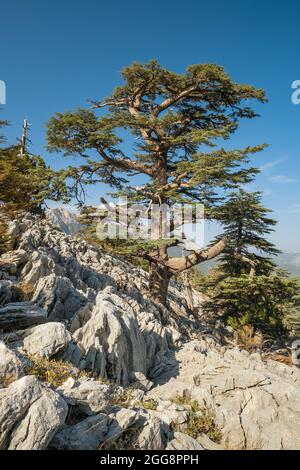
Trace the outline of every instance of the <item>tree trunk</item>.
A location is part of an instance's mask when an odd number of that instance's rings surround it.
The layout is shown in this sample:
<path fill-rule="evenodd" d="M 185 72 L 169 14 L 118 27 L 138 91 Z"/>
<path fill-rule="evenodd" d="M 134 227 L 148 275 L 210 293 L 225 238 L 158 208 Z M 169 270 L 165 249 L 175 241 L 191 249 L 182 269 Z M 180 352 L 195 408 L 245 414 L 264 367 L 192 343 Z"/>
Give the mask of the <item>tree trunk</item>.
<path fill-rule="evenodd" d="M 168 288 L 171 277 L 171 273 L 170 273 L 169 269 L 157 263 L 151 262 L 150 263 L 149 290 L 151 299 L 156 303 L 160 303 L 166 306 L 167 298 Z"/>

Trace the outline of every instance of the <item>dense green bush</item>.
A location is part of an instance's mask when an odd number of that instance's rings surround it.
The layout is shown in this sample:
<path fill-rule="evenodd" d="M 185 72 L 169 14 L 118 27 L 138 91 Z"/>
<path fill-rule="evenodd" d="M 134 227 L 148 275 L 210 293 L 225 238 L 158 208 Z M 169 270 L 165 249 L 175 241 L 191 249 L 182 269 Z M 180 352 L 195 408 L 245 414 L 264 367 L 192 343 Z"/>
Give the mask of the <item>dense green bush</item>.
<path fill-rule="evenodd" d="M 246 275 L 238 277 L 229 277 L 218 283 L 210 293 L 210 299 L 204 303 L 204 312 L 210 316 L 222 318 L 226 323 L 236 329 L 238 329 L 246 325 L 251 325 L 256 329 L 269 336 L 276 337 L 284 337 L 287 333 L 287 329 L 284 321 L 289 312 L 293 311 L 299 304 L 300 296 L 298 283 L 294 280 L 280 274 L 276 274 L 269 276 L 258 276 L 250 277 Z"/>

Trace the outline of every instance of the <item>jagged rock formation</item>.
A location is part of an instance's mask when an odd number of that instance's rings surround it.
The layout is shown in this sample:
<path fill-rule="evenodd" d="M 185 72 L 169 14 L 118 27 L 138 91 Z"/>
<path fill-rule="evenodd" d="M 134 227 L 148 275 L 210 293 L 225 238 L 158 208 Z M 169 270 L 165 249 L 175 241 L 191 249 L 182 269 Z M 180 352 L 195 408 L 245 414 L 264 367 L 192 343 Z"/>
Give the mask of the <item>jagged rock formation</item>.
<path fill-rule="evenodd" d="M 82 226 L 78 221 L 76 213 L 68 210 L 63 207 L 55 207 L 57 208 L 48 209 L 46 212 L 46 216 L 50 222 L 59 227 L 62 231 L 68 235 L 74 235 L 81 230 Z"/>
<path fill-rule="evenodd" d="M 207 338 L 187 343 L 174 355 L 174 368 L 180 363 L 178 374 L 174 377 L 171 370 L 159 378 L 162 384 L 151 391 L 149 395 L 153 398 L 168 399 L 175 393 L 181 395 L 184 391 L 188 390 L 192 399 L 197 400 L 201 406 L 211 409 L 222 432 L 223 437 L 222 441 L 224 446 L 232 449 L 282 449 L 298 449 L 300 444 L 300 371 L 297 367 L 290 368 L 280 363 L 270 360 L 263 362 L 259 354 L 250 354 L 237 348 L 229 349 L 221 346 L 211 338 L 208 342 Z"/>
<path fill-rule="evenodd" d="M 195 309 L 192 315 L 176 284 L 170 285 L 169 308 L 153 304 L 147 297 L 147 274 L 123 260 L 100 251 L 79 238 L 70 237 L 46 220 L 27 215 L 11 224 L 11 251 L 0 257 L 0 327 L 3 341 L 0 345 L 0 449 L 96 449 L 112 447 L 154 449 L 261 449 L 300 448 L 300 372 L 298 368 L 262 360 L 259 353 L 252 354 L 224 344 L 221 330 L 213 330 L 201 321 L 201 297 L 193 292 Z M 179 404 L 173 399 L 176 394 L 196 400 L 199 406 L 197 417 L 203 407 L 210 412 L 221 434 L 221 444 L 215 444 L 206 434 L 189 431 L 190 408 L 187 403 Z M 36 355 L 46 359 L 63 361 L 70 366 L 70 376 L 60 385 L 49 385 L 33 375 L 34 369 L 31 359 Z"/>
<path fill-rule="evenodd" d="M 0 389 L 0 449 L 23 450 L 29 449 L 38 450 L 46 448 L 54 435 L 63 424 L 67 416 L 68 407 L 65 401 L 61 398 L 59 394 L 40 382 L 35 376 L 26 376 L 14 382 L 7 388 Z"/>

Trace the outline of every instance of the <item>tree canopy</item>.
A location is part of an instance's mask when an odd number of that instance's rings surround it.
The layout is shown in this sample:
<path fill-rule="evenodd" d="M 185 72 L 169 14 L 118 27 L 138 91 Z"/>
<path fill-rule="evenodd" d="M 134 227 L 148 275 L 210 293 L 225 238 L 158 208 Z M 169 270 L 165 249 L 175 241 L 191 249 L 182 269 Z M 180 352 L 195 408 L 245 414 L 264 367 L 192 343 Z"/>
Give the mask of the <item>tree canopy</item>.
<path fill-rule="evenodd" d="M 183 75 L 162 68 L 155 60 L 145 64 L 135 63 L 123 70 L 122 75 L 124 83 L 116 88 L 110 96 L 101 101 L 91 101 L 92 109 L 79 109 L 72 112 L 58 113 L 48 122 L 48 146 L 51 151 L 61 151 L 66 155 L 78 154 L 86 161 L 68 169 L 68 175 L 73 181 L 74 194 L 78 196 L 86 184 L 97 181 L 101 181 L 110 184 L 118 195 L 126 195 L 129 200 L 161 205 L 165 203 L 198 202 L 205 204 L 206 216 L 213 218 L 214 208 L 223 203 L 225 190 L 236 188 L 253 180 L 258 170 L 248 165 L 250 156 L 263 149 L 265 145 L 229 150 L 217 146 L 220 139 L 227 140 L 236 130 L 241 119 L 251 119 L 258 116 L 249 105 L 249 100 L 254 99 L 264 103 L 266 99 L 263 90 L 244 84 L 235 83 L 220 66 L 209 64 L 198 64 L 189 66 Z M 168 282 L 171 276 L 201 262 L 216 256 L 224 250 L 227 238 L 222 238 L 211 248 L 196 250 L 182 258 L 169 258 L 166 245 L 144 251 L 142 256 L 150 262 L 150 287 L 153 298 L 165 302 Z M 144 175 L 144 183 L 139 186 L 130 186 L 130 176 Z"/>

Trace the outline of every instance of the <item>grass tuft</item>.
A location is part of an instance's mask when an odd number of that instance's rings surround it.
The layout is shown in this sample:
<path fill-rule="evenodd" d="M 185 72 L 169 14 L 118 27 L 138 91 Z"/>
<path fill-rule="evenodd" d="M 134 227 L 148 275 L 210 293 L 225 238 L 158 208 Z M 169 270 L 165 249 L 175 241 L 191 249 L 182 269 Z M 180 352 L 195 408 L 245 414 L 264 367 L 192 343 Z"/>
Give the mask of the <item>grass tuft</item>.
<path fill-rule="evenodd" d="M 221 443 L 222 436 L 221 431 L 216 424 L 213 416 L 210 410 L 201 407 L 197 400 L 192 400 L 190 393 L 186 391 L 181 395 L 177 394 L 171 401 L 177 405 L 184 406 L 188 412 L 188 417 L 186 422 L 182 424 L 172 423 L 172 430 L 182 432 L 196 439 L 202 434 L 206 434 L 211 440 L 217 443 Z"/>

